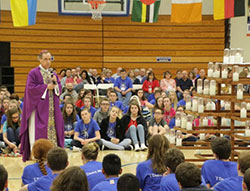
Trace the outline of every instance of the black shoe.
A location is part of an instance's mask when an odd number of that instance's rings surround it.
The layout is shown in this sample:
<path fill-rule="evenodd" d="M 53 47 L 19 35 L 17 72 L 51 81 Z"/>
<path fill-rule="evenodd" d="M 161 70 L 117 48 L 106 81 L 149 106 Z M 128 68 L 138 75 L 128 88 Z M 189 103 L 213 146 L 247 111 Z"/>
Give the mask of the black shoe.
<path fill-rule="evenodd" d="M 124 148 L 124 149 L 129 151 L 134 149 L 132 145 L 130 145 Z"/>

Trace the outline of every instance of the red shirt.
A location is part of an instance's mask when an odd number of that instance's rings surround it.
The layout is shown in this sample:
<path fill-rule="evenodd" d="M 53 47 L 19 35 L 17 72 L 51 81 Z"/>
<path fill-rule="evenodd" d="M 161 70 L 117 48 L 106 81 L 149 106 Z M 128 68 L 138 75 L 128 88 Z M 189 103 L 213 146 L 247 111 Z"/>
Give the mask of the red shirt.
<path fill-rule="evenodd" d="M 142 88 L 145 92 L 149 92 L 148 91 L 151 86 L 152 91 L 152 93 L 155 87 L 160 87 L 159 81 L 158 80 L 154 80 L 151 82 L 147 80 L 145 80 L 143 84 Z"/>
<path fill-rule="evenodd" d="M 134 121 L 131 119 L 129 123 L 127 128 L 126 129 L 126 133 L 130 127 L 130 126 L 134 125 L 136 128 L 137 126 L 138 125 L 136 120 Z"/>

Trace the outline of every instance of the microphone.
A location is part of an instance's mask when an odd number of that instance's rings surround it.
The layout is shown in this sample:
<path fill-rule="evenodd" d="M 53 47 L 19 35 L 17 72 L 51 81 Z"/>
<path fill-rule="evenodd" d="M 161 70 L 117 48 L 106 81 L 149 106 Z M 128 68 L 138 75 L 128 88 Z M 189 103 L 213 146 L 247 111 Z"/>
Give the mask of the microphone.
<path fill-rule="evenodd" d="M 50 73 L 52 79 L 54 75 L 53 71 L 53 68 L 49 68 L 49 71 Z M 55 86 L 57 83 L 57 82 L 53 80 L 52 81 L 52 82 Z"/>

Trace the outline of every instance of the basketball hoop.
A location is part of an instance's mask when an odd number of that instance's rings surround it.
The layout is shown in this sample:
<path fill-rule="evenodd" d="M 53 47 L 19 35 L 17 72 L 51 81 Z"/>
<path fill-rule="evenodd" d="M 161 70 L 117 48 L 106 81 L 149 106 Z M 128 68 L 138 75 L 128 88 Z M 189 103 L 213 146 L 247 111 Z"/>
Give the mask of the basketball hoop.
<path fill-rule="evenodd" d="M 101 20 L 102 20 L 102 10 L 104 9 L 106 2 L 106 0 L 88 0 L 88 3 L 90 7 L 92 14 L 92 19 L 96 21 Z"/>

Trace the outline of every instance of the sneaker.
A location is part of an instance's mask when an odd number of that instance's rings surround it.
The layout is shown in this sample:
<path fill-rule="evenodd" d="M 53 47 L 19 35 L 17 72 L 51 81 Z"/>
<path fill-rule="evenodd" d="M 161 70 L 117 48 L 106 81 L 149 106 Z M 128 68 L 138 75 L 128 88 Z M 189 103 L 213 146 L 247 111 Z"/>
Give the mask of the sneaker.
<path fill-rule="evenodd" d="M 141 150 L 141 149 L 138 144 L 135 144 L 135 151 L 137 152 Z"/>
<path fill-rule="evenodd" d="M 75 146 L 73 146 L 73 152 L 79 152 L 80 150 L 81 149 Z"/>
<path fill-rule="evenodd" d="M 147 150 L 147 146 L 145 144 L 141 144 L 141 149 L 142 151 L 146 151 Z"/>
<path fill-rule="evenodd" d="M 104 150 L 109 150 L 107 149 L 109 148 L 104 145 L 102 145 L 101 148 L 102 152 Z"/>
<path fill-rule="evenodd" d="M 0 148 L 4 148 L 6 146 L 5 143 L 6 142 L 0 141 Z"/>
<path fill-rule="evenodd" d="M 128 145 L 127 147 L 124 147 L 124 149 L 129 151 L 134 149 L 132 145 Z"/>

